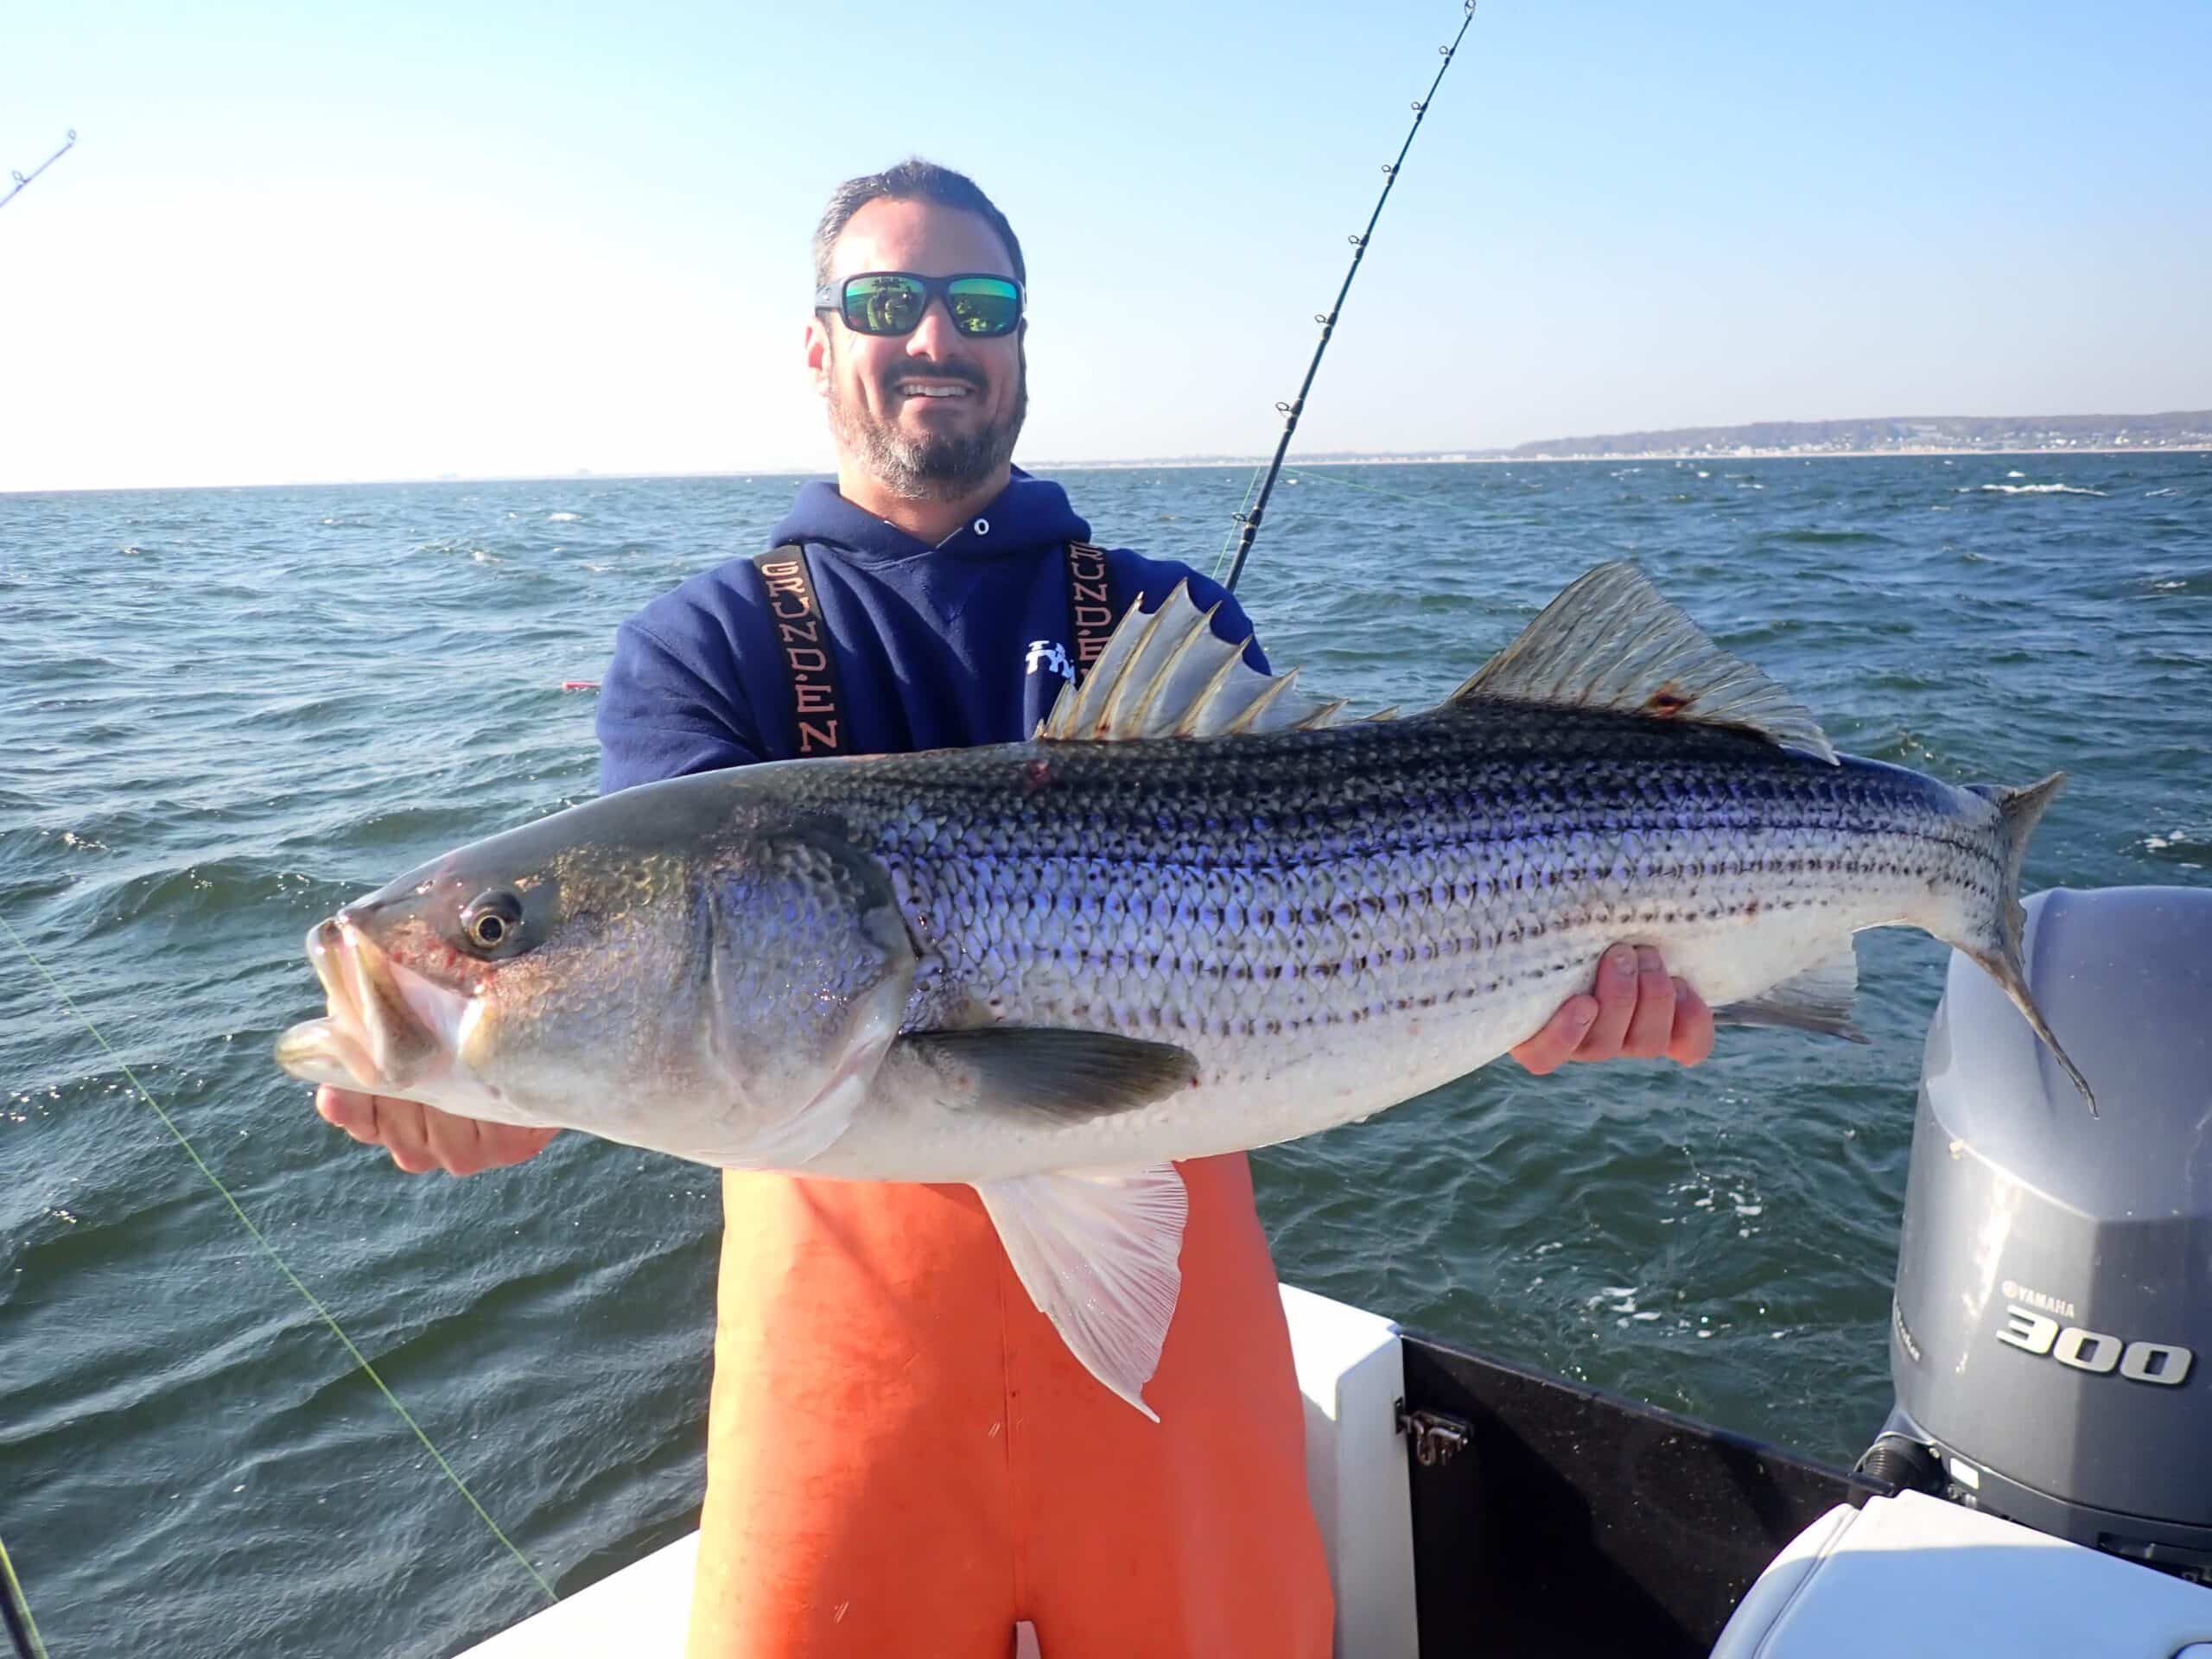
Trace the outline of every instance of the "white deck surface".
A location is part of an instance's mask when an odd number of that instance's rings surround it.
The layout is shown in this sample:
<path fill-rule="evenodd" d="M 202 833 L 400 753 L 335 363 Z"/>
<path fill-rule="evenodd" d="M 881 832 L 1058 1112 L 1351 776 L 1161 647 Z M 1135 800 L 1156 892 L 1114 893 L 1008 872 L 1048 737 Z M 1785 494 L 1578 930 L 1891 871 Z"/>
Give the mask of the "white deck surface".
<path fill-rule="evenodd" d="M 652 1554 L 467 1651 L 464 1659 L 569 1659 L 583 1655 L 621 1656 L 621 1659 L 681 1659 L 686 1637 L 698 1539 L 695 1532 Z"/>
<path fill-rule="evenodd" d="M 1713 1659 L 1948 1659 L 1986 1654 L 2009 1659 L 2211 1659 L 2212 1634 L 2212 1589 L 1987 1515 L 1910 1491 L 1831 1511 L 1787 1547 L 1746 1594 L 1713 1651 Z"/>

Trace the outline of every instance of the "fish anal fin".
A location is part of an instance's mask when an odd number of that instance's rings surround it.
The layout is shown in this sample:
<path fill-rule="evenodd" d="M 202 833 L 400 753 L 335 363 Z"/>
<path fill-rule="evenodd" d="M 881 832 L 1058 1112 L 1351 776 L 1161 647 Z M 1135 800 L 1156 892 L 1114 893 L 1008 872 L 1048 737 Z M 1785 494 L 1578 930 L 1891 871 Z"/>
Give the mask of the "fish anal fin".
<path fill-rule="evenodd" d="M 1601 710 L 1741 729 L 1834 764 L 1836 751 L 1810 712 L 1762 671 L 1721 649 L 1632 565 L 1617 561 L 1592 569 L 1562 591 L 1519 636 L 1455 691 L 1450 702 L 1486 700 Z"/>
<path fill-rule="evenodd" d="M 1857 982 L 1857 963 L 1854 947 L 1847 944 L 1842 950 L 1758 995 L 1713 1009 L 1715 1024 L 1778 1027 L 1828 1034 L 1863 1046 L 1869 1040 L 1853 1021 Z"/>
<path fill-rule="evenodd" d="M 1142 1389 L 1157 1370 L 1179 1294 L 1179 1253 L 1189 1206 L 1183 1180 L 1171 1163 L 1133 1172 L 1058 1171 L 980 1184 L 976 1187 L 1020 1282 L 1079 1362 L 1108 1389 L 1155 1423 L 1158 1416 L 1143 1401 Z"/>

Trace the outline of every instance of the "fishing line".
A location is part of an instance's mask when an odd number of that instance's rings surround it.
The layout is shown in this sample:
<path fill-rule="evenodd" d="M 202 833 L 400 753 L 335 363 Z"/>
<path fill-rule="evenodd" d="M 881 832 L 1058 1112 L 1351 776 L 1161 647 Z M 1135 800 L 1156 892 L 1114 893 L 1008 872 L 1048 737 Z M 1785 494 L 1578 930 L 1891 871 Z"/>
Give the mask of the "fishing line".
<path fill-rule="evenodd" d="M 1285 417 L 1282 433 L 1257 491 L 1256 504 L 1233 515 L 1232 523 L 1242 527 L 1224 585 L 1232 594 L 1241 575 L 1317 372 L 1382 211 L 1427 111 L 1473 18 L 1478 0 L 1463 0 L 1463 21 L 1452 43 L 1438 48 L 1443 58 L 1427 95 L 1413 103 L 1414 120 L 1395 162 L 1382 165 L 1386 181 L 1364 231 L 1348 237 L 1355 251 L 1332 309 L 1314 316 L 1322 331 L 1300 390 L 1293 400 L 1274 406 Z"/>
<path fill-rule="evenodd" d="M 48 1659 L 47 1651 L 41 1642 L 3 1542 L 0 1542 L 0 1611 L 20 1659 Z"/>
<path fill-rule="evenodd" d="M 320 1299 L 292 1269 L 264 1232 L 249 1216 L 168 1112 L 144 1087 L 94 1023 L 78 1007 L 3 915 L 0 924 L 20 952 L 68 1011 L 79 1020 L 158 1118 L 294 1288 L 299 1292 L 477 1515 L 550 1602 L 558 1600 L 557 1593 L 484 1508 L 460 1475 Z"/>
<path fill-rule="evenodd" d="M 68 129 L 64 144 L 28 175 L 19 171 L 10 171 L 14 187 L 3 196 L 0 196 L 0 207 L 3 207 L 56 161 L 74 147 L 78 136 L 74 129 Z"/>

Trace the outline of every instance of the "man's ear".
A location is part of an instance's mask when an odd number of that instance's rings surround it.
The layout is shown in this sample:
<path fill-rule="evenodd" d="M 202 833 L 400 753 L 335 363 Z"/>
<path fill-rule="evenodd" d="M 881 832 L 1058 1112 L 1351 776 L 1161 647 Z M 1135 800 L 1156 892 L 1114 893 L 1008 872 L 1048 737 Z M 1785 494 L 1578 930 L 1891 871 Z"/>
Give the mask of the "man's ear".
<path fill-rule="evenodd" d="M 830 391 L 831 372 L 834 367 L 834 348 L 827 321 L 818 314 L 810 320 L 806 328 L 805 358 L 817 395 L 827 397 Z"/>

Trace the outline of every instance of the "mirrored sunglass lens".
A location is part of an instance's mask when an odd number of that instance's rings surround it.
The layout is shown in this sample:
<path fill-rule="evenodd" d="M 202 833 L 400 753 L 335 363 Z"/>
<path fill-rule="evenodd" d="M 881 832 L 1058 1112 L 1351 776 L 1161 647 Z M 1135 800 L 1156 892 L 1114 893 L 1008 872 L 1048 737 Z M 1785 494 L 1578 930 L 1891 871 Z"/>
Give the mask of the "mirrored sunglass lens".
<path fill-rule="evenodd" d="M 919 284 L 898 276 L 874 276 L 850 280 L 845 289 L 845 310 L 848 324 L 859 331 L 872 334 L 899 334 L 910 331 L 918 321 L 927 296 Z"/>
<path fill-rule="evenodd" d="M 1020 296 L 1014 284 L 988 279 L 968 279 L 952 284 L 948 296 L 950 312 L 963 332 L 975 335 L 998 335 L 1010 331 L 1020 320 Z"/>

